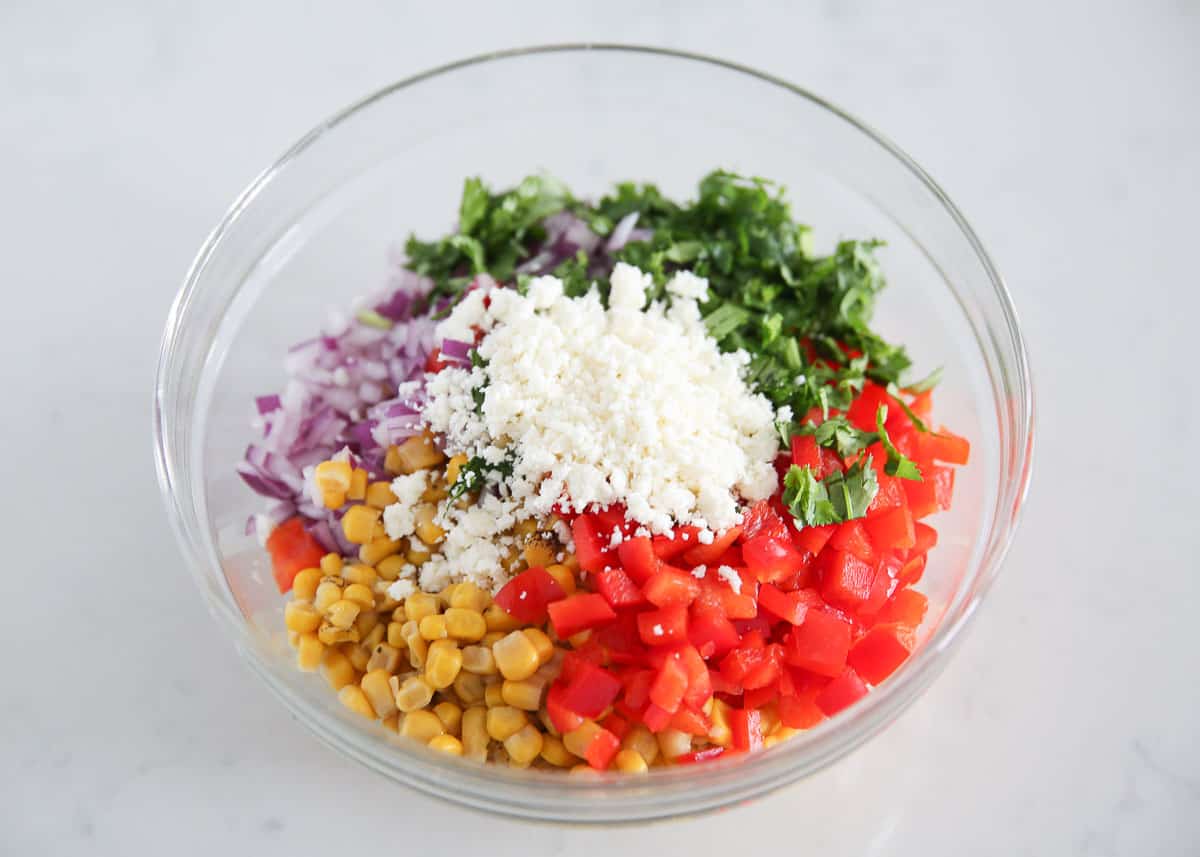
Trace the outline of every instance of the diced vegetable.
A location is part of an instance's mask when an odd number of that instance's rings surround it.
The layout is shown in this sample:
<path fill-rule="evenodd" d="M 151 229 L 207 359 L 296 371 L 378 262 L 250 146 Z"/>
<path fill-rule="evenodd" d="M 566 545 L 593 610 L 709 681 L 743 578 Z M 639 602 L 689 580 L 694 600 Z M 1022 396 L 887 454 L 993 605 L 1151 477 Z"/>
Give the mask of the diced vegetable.
<path fill-rule="evenodd" d="M 527 624 L 540 624 L 546 620 L 548 604 L 564 599 L 566 595 L 561 585 L 543 568 L 530 568 L 514 577 L 495 595 L 494 603 L 519 622 Z"/>
<path fill-rule="evenodd" d="M 273 575 L 280 592 L 285 593 L 291 589 L 293 580 L 299 572 L 307 568 L 318 568 L 322 558 L 326 552 L 319 542 L 306 530 L 302 519 L 294 517 L 277 526 L 267 538 L 266 548 L 271 558 Z"/>

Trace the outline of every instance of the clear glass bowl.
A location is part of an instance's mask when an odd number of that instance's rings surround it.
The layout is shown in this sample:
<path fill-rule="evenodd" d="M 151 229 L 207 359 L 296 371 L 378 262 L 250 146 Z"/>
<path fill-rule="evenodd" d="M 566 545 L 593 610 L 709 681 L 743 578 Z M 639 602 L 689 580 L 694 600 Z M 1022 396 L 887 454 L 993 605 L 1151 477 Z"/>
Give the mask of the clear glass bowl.
<path fill-rule="evenodd" d="M 879 134 L 821 99 L 780 80 L 735 65 L 679 52 L 607 45 L 565 45 L 491 54 L 442 67 L 388 87 L 317 126 L 247 188 L 202 247 L 167 320 L 158 367 L 155 406 L 156 453 L 163 494 L 187 562 L 215 616 L 254 670 L 295 716 L 325 742 L 390 779 L 471 807 L 517 817 L 580 822 L 632 821 L 695 813 L 753 798 L 812 773 L 852 750 L 897 717 L 942 669 L 995 576 L 1010 543 L 1028 482 L 1032 447 L 1032 395 L 1026 354 L 1008 292 L 976 236 L 947 196 L 911 159 Z M 297 672 L 283 630 L 281 603 L 262 551 L 243 525 L 260 504 L 235 475 L 234 467 L 251 437 L 252 396 L 282 388 L 282 356 L 289 345 L 314 334 L 329 310 L 382 285 L 398 245 L 410 231 L 434 237 L 453 227 L 462 179 L 473 174 L 501 186 L 539 169 L 563 178 L 580 195 L 595 195 L 622 179 L 652 180 L 674 196 L 690 197 L 700 176 L 718 166 L 783 182 L 798 215 L 814 227 L 819 248 L 844 237 L 879 237 L 888 243 L 881 256 L 892 286 L 881 299 L 877 322 L 885 334 L 908 345 L 919 369 L 947 368 L 936 402 L 937 419 L 972 439 L 973 461 L 960 471 L 954 508 L 937 521 L 941 536 L 921 586 L 932 605 L 917 651 L 897 673 L 854 707 L 787 742 L 753 756 L 631 778 L 584 778 L 472 765 L 410 744 L 344 710 L 320 677 Z"/>

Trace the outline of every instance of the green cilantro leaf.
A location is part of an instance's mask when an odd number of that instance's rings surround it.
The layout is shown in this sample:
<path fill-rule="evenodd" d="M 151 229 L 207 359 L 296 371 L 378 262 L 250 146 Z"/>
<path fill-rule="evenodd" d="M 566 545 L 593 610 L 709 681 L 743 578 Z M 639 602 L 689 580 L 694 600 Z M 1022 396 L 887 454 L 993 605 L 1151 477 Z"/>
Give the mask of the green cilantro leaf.
<path fill-rule="evenodd" d="M 913 394 L 918 394 L 923 393 L 936 387 L 942 379 L 944 367 L 938 367 L 924 378 L 916 382 L 907 385 L 903 387 L 903 391 Z"/>
<path fill-rule="evenodd" d="M 888 410 L 887 405 L 880 405 L 876 414 L 877 437 L 887 453 L 887 460 L 885 464 L 885 473 L 891 476 L 916 481 L 924 481 L 917 464 L 901 453 L 895 446 L 888 435 L 885 425 Z"/>
<path fill-rule="evenodd" d="M 818 445 L 835 450 L 843 458 L 851 458 L 876 441 L 876 434 L 859 430 L 842 415 L 826 419 L 818 425 L 809 424 L 801 428 L 801 434 L 811 434 Z"/>

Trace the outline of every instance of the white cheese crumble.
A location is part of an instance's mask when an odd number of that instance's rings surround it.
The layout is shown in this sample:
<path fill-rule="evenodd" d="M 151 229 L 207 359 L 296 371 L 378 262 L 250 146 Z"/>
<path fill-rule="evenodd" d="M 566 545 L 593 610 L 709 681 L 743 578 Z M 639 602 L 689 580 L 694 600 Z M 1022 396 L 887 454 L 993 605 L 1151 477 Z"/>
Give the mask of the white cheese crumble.
<path fill-rule="evenodd" d="M 720 578 L 725 581 L 735 593 L 740 594 L 742 585 L 742 579 L 735 569 L 725 565 L 720 565 L 717 570 L 717 573 Z"/>
<path fill-rule="evenodd" d="M 750 358 L 743 352 L 721 353 L 705 328 L 696 300 L 707 294 L 707 281 L 692 274 L 677 274 L 667 286 L 672 302 L 645 304 L 651 276 L 621 262 L 612 273 L 609 307 L 605 309 L 595 288 L 579 299 L 564 296 L 562 282 L 553 277 L 535 277 L 524 296 L 507 288 L 473 290 L 437 328 L 437 337 L 471 340 L 476 326 L 486 334 L 476 347 L 487 367 L 450 367 L 430 378 L 424 418 L 432 430 L 446 436 L 447 452 L 479 456 L 493 463 L 511 459 L 514 473 L 504 481 L 518 518 L 546 517 L 559 502 L 577 510 L 623 502 L 629 519 L 658 534 L 679 523 L 720 530 L 737 523 L 739 501 L 765 499 L 777 485 L 772 462 L 776 453 L 775 412 L 767 399 L 750 391 L 741 377 Z M 472 392 L 482 386 L 483 405 L 477 411 Z"/>
<path fill-rule="evenodd" d="M 415 528 L 414 514 L 416 505 L 428 486 L 429 476 L 428 471 L 418 471 L 410 475 L 400 476 L 393 480 L 391 487 L 393 493 L 397 498 L 397 502 L 385 507 L 383 514 L 384 526 L 389 539 L 396 540 L 412 535 Z"/>
<path fill-rule="evenodd" d="M 697 579 L 704 579 L 708 568 L 704 565 L 699 565 L 691 570 L 691 574 Z"/>

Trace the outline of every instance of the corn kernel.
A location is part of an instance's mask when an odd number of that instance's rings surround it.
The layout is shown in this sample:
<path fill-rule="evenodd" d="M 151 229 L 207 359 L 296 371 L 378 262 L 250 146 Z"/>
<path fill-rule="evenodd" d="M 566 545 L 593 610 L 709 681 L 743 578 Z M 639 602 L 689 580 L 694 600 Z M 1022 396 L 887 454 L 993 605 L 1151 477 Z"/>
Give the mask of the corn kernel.
<path fill-rule="evenodd" d="M 360 610 L 369 610 L 373 608 L 375 602 L 374 595 L 370 588 L 363 584 L 359 583 L 354 583 L 345 587 L 343 591 L 343 600 L 355 603 L 360 607 Z"/>
<path fill-rule="evenodd" d="M 339 700 L 349 709 L 369 719 L 375 719 L 375 714 L 368 699 L 359 686 L 348 684 L 340 689 L 338 693 Z"/>
<path fill-rule="evenodd" d="M 554 564 L 546 566 L 545 570 L 558 582 L 568 596 L 575 593 L 577 587 L 574 571 L 565 565 L 561 564 Z"/>
<path fill-rule="evenodd" d="M 524 711 L 508 706 L 498 706 L 487 709 L 486 724 L 487 731 L 491 738 L 502 742 L 520 730 L 528 724 L 528 717 Z"/>
<path fill-rule="evenodd" d="M 427 743 L 434 738 L 440 735 L 444 735 L 445 731 L 440 720 L 432 712 L 424 710 L 417 710 L 406 714 L 400 728 L 400 734 Z"/>
<path fill-rule="evenodd" d="M 301 634 L 297 647 L 297 664 L 300 669 L 307 672 L 312 672 L 320 666 L 325 648 L 315 633 L 308 634 Z"/>
<path fill-rule="evenodd" d="M 537 758 L 543 748 L 543 735 L 531 724 L 527 724 L 504 740 L 504 747 L 509 756 L 510 764 L 519 767 L 527 767 Z"/>
<path fill-rule="evenodd" d="M 394 713 L 382 719 L 381 723 L 383 727 L 393 732 L 399 732 L 399 724 L 400 712 L 394 712 Z"/>
<path fill-rule="evenodd" d="M 557 767 L 566 767 L 575 763 L 576 758 L 567 751 L 562 741 L 558 736 L 548 734 L 543 736 L 542 746 L 540 756 L 548 763 Z"/>
<path fill-rule="evenodd" d="M 493 679 L 485 681 L 484 690 L 484 701 L 488 708 L 504 706 L 501 681 Z"/>
<path fill-rule="evenodd" d="M 394 476 L 402 473 L 401 466 L 401 461 L 398 446 L 392 445 L 386 449 L 385 456 L 384 469 Z"/>
<path fill-rule="evenodd" d="M 463 650 L 463 670 L 479 675 L 493 675 L 497 673 L 496 663 L 491 649 L 480 646 L 465 646 Z"/>
<path fill-rule="evenodd" d="M 435 483 L 431 482 L 427 488 L 422 493 L 419 498 L 422 503 L 436 504 L 448 496 L 448 491 L 443 487 L 441 487 Z"/>
<path fill-rule="evenodd" d="M 409 660 L 410 664 L 414 669 L 423 670 L 425 666 L 428 655 L 428 642 L 415 631 L 406 635 L 406 642 L 409 654 Z M 408 622 L 404 627 L 408 628 Z"/>
<path fill-rule="evenodd" d="M 359 616 L 355 626 L 361 635 L 360 644 L 365 651 L 372 652 L 383 642 L 386 636 L 386 626 L 378 618 L 378 614 L 366 613 Z M 364 635 L 359 625 L 373 624 L 370 630 Z"/>
<path fill-rule="evenodd" d="M 324 644 L 328 646 L 349 642 L 352 643 L 358 641 L 358 632 L 352 628 L 345 629 L 339 628 L 325 621 L 317 631 L 318 639 Z"/>
<path fill-rule="evenodd" d="M 404 606 L 406 619 L 412 621 L 419 622 L 426 616 L 439 613 L 439 605 L 436 597 L 425 592 L 416 592 L 406 598 Z"/>
<path fill-rule="evenodd" d="M 457 640 L 467 642 L 478 642 L 487 632 L 486 622 L 481 613 L 470 609 L 458 607 L 449 607 L 443 615 L 445 628 L 449 635 Z"/>
<path fill-rule="evenodd" d="M 709 741 L 713 744 L 727 748 L 732 742 L 732 734 L 729 719 L 730 706 L 723 701 L 714 698 L 710 716 L 711 725 L 707 736 Z"/>
<path fill-rule="evenodd" d="M 325 578 L 319 584 L 314 595 L 313 605 L 319 612 L 324 613 L 336 602 L 342 599 L 343 590 L 340 584 L 334 578 Z"/>
<path fill-rule="evenodd" d="M 521 623 L 494 603 L 484 611 L 484 617 L 488 631 L 500 631 L 507 633 L 521 627 Z"/>
<path fill-rule="evenodd" d="M 491 603 L 491 596 L 471 581 L 464 581 L 455 586 L 450 596 L 449 603 L 450 607 L 470 610 L 481 614 Z"/>
<path fill-rule="evenodd" d="M 652 764 L 659 755 L 660 749 L 656 737 L 644 724 L 638 723 L 631 727 L 622 741 L 622 748 L 637 752 L 647 764 Z"/>
<path fill-rule="evenodd" d="M 354 505 L 346 512 L 342 519 L 343 532 L 347 540 L 355 544 L 366 544 L 372 540 L 375 526 L 378 522 L 381 514 L 380 510 L 362 505 Z"/>
<path fill-rule="evenodd" d="M 393 621 L 388 623 L 386 640 L 387 644 L 398 650 L 407 647 L 407 642 L 402 632 L 403 624 L 404 623 Z"/>
<path fill-rule="evenodd" d="M 395 697 L 390 687 L 389 681 L 391 676 L 387 671 L 380 669 L 367 671 L 360 681 L 360 686 L 376 715 L 380 717 L 386 717 L 396 712 Z"/>
<path fill-rule="evenodd" d="M 387 558 L 397 554 L 406 545 L 403 540 L 384 539 L 374 540 L 367 544 L 361 546 L 359 550 L 359 557 L 362 562 L 373 565 Z"/>
<path fill-rule="evenodd" d="M 381 510 L 397 502 L 397 498 L 391 489 L 390 483 L 385 481 L 379 481 L 368 484 L 365 495 L 365 504 Z"/>
<path fill-rule="evenodd" d="M 320 561 L 320 568 L 323 574 L 327 576 L 336 576 L 340 574 L 343 566 L 343 560 L 340 554 L 331 552 L 324 555 Z"/>
<path fill-rule="evenodd" d="M 293 580 L 292 589 L 293 598 L 300 601 L 313 601 L 317 588 L 323 575 L 321 570 L 317 568 L 306 568 L 297 573 Z"/>
<path fill-rule="evenodd" d="M 354 623 L 355 629 L 359 631 L 360 637 L 365 638 L 373 629 L 379 625 L 380 620 L 379 615 L 372 610 L 364 608 L 359 613 Z"/>
<path fill-rule="evenodd" d="M 403 568 L 408 562 L 402 551 L 406 550 L 405 540 L 401 540 L 401 545 L 400 552 L 394 555 L 385 558 L 381 560 L 376 564 L 375 569 L 379 578 L 385 581 L 390 582 L 397 580 Z"/>
<path fill-rule="evenodd" d="M 569 752 L 581 758 L 585 757 L 587 749 L 602 728 L 592 720 L 586 720 L 577 728 L 562 735 L 563 744 Z"/>
<path fill-rule="evenodd" d="M 541 536 L 536 536 L 529 539 L 522 550 L 522 559 L 529 568 L 539 567 L 543 568 L 554 563 L 556 551 L 546 538 Z"/>
<path fill-rule="evenodd" d="M 419 567 L 429 560 L 433 554 L 430 551 L 426 550 L 419 540 L 414 540 L 410 545 L 405 555 L 407 562 L 413 565 Z"/>
<path fill-rule="evenodd" d="M 448 637 L 447 623 L 446 616 L 439 614 L 432 614 L 424 617 L 418 622 L 420 635 L 428 641 L 440 640 Z"/>
<path fill-rule="evenodd" d="M 594 778 L 599 776 L 599 772 L 592 768 L 587 763 L 582 763 L 576 765 L 569 770 L 569 774 L 573 776 L 577 776 L 585 778 Z"/>
<path fill-rule="evenodd" d="M 520 631 L 513 631 L 493 645 L 492 650 L 499 671 L 507 679 L 518 681 L 530 677 L 540 665 L 537 649 L 529 637 Z"/>
<path fill-rule="evenodd" d="M 435 522 L 436 512 L 434 505 L 421 505 L 416 508 L 414 513 L 415 527 L 415 532 L 422 542 L 429 546 L 434 546 L 441 542 L 445 536 L 445 530 Z"/>
<path fill-rule="evenodd" d="M 443 639 L 430 643 L 425 669 L 425 676 L 428 683 L 440 690 L 450 687 L 461 669 L 462 663 L 462 654 L 453 640 Z"/>
<path fill-rule="evenodd" d="M 396 458 L 397 472 L 403 474 L 410 474 L 419 470 L 431 468 L 442 463 L 446 458 L 433 442 L 432 435 L 427 432 L 422 435 L 410 437 L 396 448 Z"/>
<path fill-rule="evenodd" d="M 521 631 L 530 641 L 533 645 L 539 661 L 539 666 L 547 663 L 554 657 L 557 650 L 554 644 L 544 631 L 537 628 L 526 628 Z"/>
<path fill-rule="evenodd" d="M 349 487 L 346 493 L 346 497 L 350 500 L 361 501 L 365 498 L 368 479 L 368 475 L 367 471 L 361 468 L 355 468 L 352 472 Z"/>
<path fill-rule="evenodd" d="M 450 458 L 446 465 L 445 480 L 447 484 L 452 486 L 458 479 L 462 466 L 466 464 L 469 460 L 467 455 L 460 453 Z"/>
<path fill-rule="evenodd" d="M 613 759 L 617 770 L 623 773 L 634 774 L 645 774 L 648 770 L 648 765 L 644 758 L 634 750 L 620 750 Z"/>
<path fill-rule="evenodd" d="M 674 759 L 690 751 L 692 742 L 690 735 L 679 730 L 668 728 L 657 733 L 657 739 L 661 753 L 666 759 Z"/>
<path fill-rule="evenodd" d="M 546 709 L 543 707 L 537 711 L 537 716 L 545 732 L 549 735 L 556 736 L 560 736 L 559 730 L 555 726 Z"/>
<path fill-rule="evenodd" d="M 536 711 L 540 708 L 547 684 L 535 675 L 527 679 L 519 681 L 505 680 L 501 686 L 501 696 L 506 705 L 528 711 Z"/>
<path fill-rule="evenodd" d="M 447 733 L 456 736 L 461 734 L 462 707 L 450 701 L 443 701 L 434 706 L 432 710 L 440 719 Z"/>
<path fill-rule="evenodd" d="M 364 562 L 347 565 L 342 568 L 341 576 L 345 585 L 354 584 L 361 584 L 372 588 L 379 576 L 372 565 Z"/>
<path fill-rule="evenodd" d="M 330 509 L 336 509 L 345 504 L 348 492 L 352 486 L 352 477 L 353 469 L 348 461 L 336 461 L 331 460 L 318 463 L 313 472 L 314 481 L 321 494 L 324 505 Z"/>
<path fill-rule="evenodd" d="M 356 671 L 346 656 L 336 649 L 329 648 L 325 651 L 322 666 L 322 671 L 326 679 L 334 690 L 339 690 L 343 687 L 357 681 Z"/>
<path fill-rule="evenodd" d="M 464 753 L 467 757 L 481 762 L 486 760 L 490 737 L 486 727 L 487 709 L 480 706 L 473 706 L 466 709 L 463 713 L 461 724 L 461 737 L 464 749 Z"/>
<path fill-rule="evenodd" d="M 399 650 L 390 644 L 381 642 L 374 646 L 367 667 L 368 671 L 381 670 L 393 675 L 399 667 L 401 654 Z"/>
<path fill-rule="evenodd" d="M 432 749 L 451 755 L 460 756 L 464 755 L 464 748 L 459 739 L 451 735 L 441 735 L 433 737 L 427 745 Z"/>
<path fill-rule="evenodd" d="M 344 630 L 352 627 L 363 606 L 356 601 L 343 598 L 331 605 L 327 613 L 328 622 L 336 628 Z"/>
<path fill-rule="evenodd" d="M 304 633 L 316 631 L 320 626 L 322 617 L 319 611 L 311 604 L 306 601 L 293 601 L 288 602 L 285 607 L 285 625 L 289 630 Z"/>
<path fill-rule="evenodd" d="M 456 678 L 452 686 L 460 702 L 465 705 L 476 705 L 484 702 L 484 685 L 482 677 L 462 670 Z"/>
<path fill-rule="evenodd" d="M 411 676 L 401 682 L 394 676 L 389 679 L 389 684 L 392 688 L 396 706 L 401 712 L 409 713 L 425 708 L 433 698 L 434 690 L 421 676 Z"/>
<path fill-rule="evenodd" d="M 494 644 L 505 637 L 509 632 L 496 630 L 498 631 L 490 631 L 479 641 L 479 645 L 491 649 L 494 645 Z"/>

